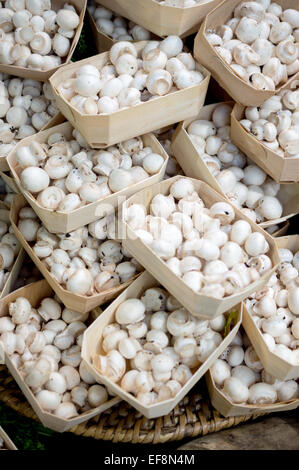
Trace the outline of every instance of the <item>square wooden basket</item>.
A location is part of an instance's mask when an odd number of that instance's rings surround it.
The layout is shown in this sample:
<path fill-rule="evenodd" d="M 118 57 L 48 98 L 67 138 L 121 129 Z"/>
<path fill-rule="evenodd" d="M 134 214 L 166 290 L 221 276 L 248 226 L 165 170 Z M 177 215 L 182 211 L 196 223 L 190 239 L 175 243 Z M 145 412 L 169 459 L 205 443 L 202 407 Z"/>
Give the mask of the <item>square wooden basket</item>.
<path fill-rule="evenodd" d="M 232 16 L 235 7 L 244 0 L 224 0 L 221 4 L 208 14 L 203 22 L 194 42 L 194 54 L 197 60 L 205 66 L 223 89 L 237 102 L 247 106 L 257 106 L 261 104 L 269 98 L 280 91 L 289 87 L 292 82 L 298 80 L 299 76 L 299 72 L 290 77 L 288 81 L 282 86 L 273 91 L 258 90 L 244 80 L 240 78 L 234 73 L 230 67 L 221 57 L 214 47 L 210 44 L 205 35 L 207 30 L 213 30 L 220 26 L 225 24 Z M 283 10 L 290 8 L 298 10 L 298 0 L 277 0 L 276 3 L 282 6 Z"/>
<path fill-rule="evenodd" d="M 6 73 L 12 75 L 28 79 L 32 79 L 42 81 L 48 80 L 51 75 L 60 68 L 66 64 L 70 62 L 77 44 L 79 40 L 83 25 L 84 18 L 87 4 L 87 0 L 70 0 L 67 2 L 75 7 L 76 11 L 80 18 L 80 21 L 74 36 L 72 40 L 71 46 L 67 56 L 62 60 L 62 64 L 57 67 L 44 71 L 38 70 L 12 65 L 0 64 L 0 72 Z M 53 10 L 57 10 L 62 7 L 66 2 L 63 0 L 52 0 L 51 2 Z"/>
<path fill-rule="evenodd" d="M 238 316 L 237 323 L 217 348 L 201 366 L 193 371 L 193 375 L 187 383 L 182 388 L 175 398 L 152 405 L 148 406 L 143 405 L 131 394 L 126 392 L 118 385 L 113 383 L 106 377 L 98 372 L 93 365 L 92 360 L 95 355 L 103 352 L 101 348 L 101 342 L 103 329 L 109 324 L 115 322 L 115 312 L 120 304 L 126 300 L 132 298 L 140 298 L 143 293 L 146 289 L 161 285 L 147 272 L 145 272 L 137 279 L 113 302 L 109 306 L 92 324 L 84 333 L 82 349 L 82 357 L 89 371 L 99 383 L 105 384 L 107 388 L 126 401 L 148 418 L 154 418 L 166 415 L 176 406 L 200 379 L 231 342 L 237 333 L 242 319 L 242 307 L 240 303 L 236 308 L 238 311 Z"/>
<path fill-rule="evenodd" d="M 35 253 L 18 228 L 18 215 L 20 210 L 27 205 L 26 200 L 22 195 L 17 195 L 14 199 L 11 208 L 10 216 L 15 235 L 31 259 L 47 281 L 64 305 L 71 310 L 81 313 L 86 313 L 116 297 L 125 289 L 129 286 L 138 275 L 120 285 L 92 296 L 85 296 L 72 293 L 61 286 L 51 274 L 44 263 L 41 260 Z"/>
<path fill-rule="evenodd" d="M 186 175 L 192 177 L 200 179 L 208 184 L 225 197 L 226 196 L 217 180 L 209 170 L 206 164 L 199 154 L 187 131 L 188 126 L 197 119 L 211 120 L 214 109 L 221 103 L 217 103 L 203 107 L 195 118 L 189 119 L 179 124 L 172 138 L 172 150 L 176 159 Z M 299 213 L 299 183 L 297 184 L 282 184 L 278 196 L 283 205 L 283 215 L 278 219 L 270 220 L 257 224 L 261 227 L 264 228 L 279 224 L 294 216 Z M 261 167 L 268 173 L 264 167 L 260 164 L 264 152 L 257 147 L 255 153 L 250 151 L 250 146 L 247 145 L 247 137 L 248 133 L 244 132 L 246 134 L 245 138 L 240 135 L 238 139 L 233 129 L 234 121 L 232 116 L 231 136 L 235 145 L 239 147 L 244 153 L 254 160 L 257 165 Z M 224 104 L 233 104 L 231 101 Z M 238 126 L 242 127 L 238 122 Z"/>
<path fill-rule="evenodd" d="M 260 167 L 278 183 L 293 183 L 299 181 L 299 157 L 283 157 L 269 148 L 256 138 L 252 133 L 248 131 L 238 122 L 245 117 L 245 107 L 239 104 L 235 104 L 231 117 L 231 137 L 234 142 L 242 151 L 246 150 L 246 154 Z"/>
<path fill-rule="evenodd" d="M 176 181 L 184 177 L 180 176 L 176 176 L 137 193 L 126 201 L 122 207 L 122 217 L 121 222 L 122 230 L 123 244 L 134 256 L 171 294 L 175 296 L 186 309 L 195 316 L 204 319 L 212 319 L 227 311 L 249 296 L 249 294 L 261 288 L 268 280 L 277 267 L 280 260 L 278 255 L 278 251 L 273 238 L 235 207 L 236 220 L 242 219 L 247 221 L 251 226 L 253 231 L 260 232 L 264 235 L 269 244 L 270 250 L 268 254 L 272 261 L 273 267 L 256 281 L 251 284 L 237 293 L 233 295 L 219 299 L 200 294 L 194 291 L 186 284 L 172 271 L 171 271 L 163 260 L 157 256 L 155 252 L 139 238 L 137 238 L 135 234 L 125 221 L 124 215 L 127 208 L 134 204 L 141 204 L 148 209 L 150 205 L 152 198 L 159 193 L 167 195 L 172 184 Z M 189 178 L 193 183 L 196 190 L 207 207 L 210 207 L 213 203 L 221 201 L 228 202 L 225 198 L 204 182 Z"/>
<path fill-rule="evenodd" d="M 28 145 L 34 141 L 41 143 L 46 142 L 49 136 L 55 132 L 59 132 L 66 136 L 67 139 L 71 139 L 73 128 L 70 123 L 66 122 L 57 126 L 22 140 L 9 155 L 7 159 L 8 163 L 16 184 L 19 190 L 25 197 L 50 233 L 67 233 L 75 230 L 113 212 L 118 208 L 125 198 L 130 196 L 136 192 L 162 180 L 165 172 L 168 160 L 168 156 L 164 149 L 155 136 L 152 134 L 143 135 L 142 138 L 145 145 L 151 147 L 155 153 L 160 154 L 164 159 L 164 163 L 159 172 L 140 182 L 108 196 L 98 201 L 91 203 L 69 212 L 63 212 L 50 210 L 42 207 L 37 201 L 34 196 L 22 187 L 19 176 L 22 170 L 18 165 L 16 158 L 16 150 L 21 147 Z"/>
<path fill-rule="evenodd" d="M 81 414 L 77 417 L 69 419 L 63 419 L 43 410 L 31 390 L 24 381 L 21 375 L 14 365 L 9 356 L 5 352 L 5 364 L 40 420 L 44 426 L 58 432 L 64 432 L 77 425 L 103 412 L 120 402 L 120 398 L 116 397 L 110 399 L 102 405 Z M 28 299 L 32 306 L 37 307 L 44 297 L 52 297 L 54 293 L 46 280 L 42 280 L 17 290 L 0 300 L 0 317 L 3 316 L 9 315 L 8 308 L 10 303 L 15 301 L 18 297 L 24 297 Z"/>
<path fill-rule="evenodd" d="M 217 6 L 222 0 L 204 0 L 197 5 L 190 7 L 174 7 L 161 4 L 154 0 L 99 0 L 98 3 L 115 12 L 119 15 L 130 19 L 130 20 L 161 37 L 172 35 L 187 36 L 197 31 L 200 23 L 204 19 L 208 12 Z"/>
<path fill-rule="evenodd" d="M 89 115 L 81 113 L 64 98 L 58 91 L 59 84 L 73 77 L 77 70 L 83 65 L 90 64 L 100 69 L 109 62 L 109 53 L 107 52 L 65 66 L 56 72 L 49 80 L 52 86 L 58 108 L 68 120 L 83 136 L 92 148 L 103 148 L 131 138 L 151 132 L 196 115 L 204 103 L 210 77 L 210 73 L 199 64 L 199 69 L 205 77 L 200 84 L 171 93 L 109 114 Z M 135 42 L 139 55 L 148 41 Z"/>
<path fill-rule="evenodd" d="M 295 379 L 299 377 L 299 365 L 292 364 L 283 359 L 273 352 L 270 351 L 266 343 L 260 330 L 256 325 L 244 304 L 243 327 L 263 365 L 267 372 L 282 381 L 287 380 Z M 299 251 L 299 235 L 294 235 L 292 236 L 287 236 L 276 239 L 277 246 L 280 248 L 287 248 L 294 252 Z"/>

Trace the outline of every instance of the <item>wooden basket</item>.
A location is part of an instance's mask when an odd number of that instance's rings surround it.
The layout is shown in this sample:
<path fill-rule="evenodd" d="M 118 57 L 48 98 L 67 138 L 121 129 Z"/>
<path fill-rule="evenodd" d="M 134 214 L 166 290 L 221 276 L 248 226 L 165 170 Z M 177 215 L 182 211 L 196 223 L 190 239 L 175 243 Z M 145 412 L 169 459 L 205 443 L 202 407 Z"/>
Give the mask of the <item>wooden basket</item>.
<path fill-rule="evenodd" d="M 209 170 L 207 165 L 198 153 L 186 129 L 196 119 L 205 119 L 210 120 L 214 110 L 220 103 L 216 103 L 203 107 L 195 119 L 193 118 L 180 123 L 172 137 L 172 150 L 176 159 L 186 175 L 192 177 L 200 179 L 211 186 L 225 197 L 226 196 L 218 182 Z M 283 184 L 278 194 L 279 199 L 284 203 L 283 214 L 279 219 L 270 220 L 260 223 L 259 226 L 264 228 L 284 222 L 288 219 L 299 213 L 299 184 Z M 257 148 L 253 158 L 253 154 L 248 150 L 248 146 L 242 135 L 239 139 L 234 138 L 232 126 L 231 130 L 232 134 L 232 139 L 237 146 L 247 155 L 255 161 L 257 165 L 262 167 L 259 162 L 259 153 Z M 228 102 L 224 104 L 232 104 L 232 102 Z"/>
<path fill-rule="evenodd" d="M 274 91 L 269 91 L 257 90 L 251 85 L 240 78 L 234 73 L 231 68 L 221 57 L 215 48 L 207 40 L 205 33 L 208 29 L 214 29 L 226 23 L 231 17 L 235 8 L 242 0 L 224 0 L 221 4 L 208 14 L 203 22 L 194 42 L 194 54 L 197 60 L 210 70 L 212 75 L 218 82 L 236 102 L 241 103 L 246 106 L 257 106 L 261 104 L 269 98 L 279 92 L 289 87 L 292 82 L 296 81 L 299 77 L 299 73 L 293 74 L 285 84 Z M 298 10 L 298 0 L 277 0 L 277 3 L 285 9 L 291 8 Z"/>
<path fill-rule="evenodd" d="M 116 297 L 125 289 L 129 286 L 138 275 L 135 276 L 131 279 L 120 285 L 92 296 L 85 296 L 73 293 L 70 292 L 61 286 L 51 274 L 45 265 L 35 253 L 28 242 L 27 242 L 18 228 L 18 215 L 20 210 L 27 205 L 25 198 L 21 195 L 17 195 L 14 199 L 12 204 L 10 213 L 11 221 L 15 234 L 22 246 L 59 298 L 67 308 L 80 313 L 86 313 Z"/>
<path fill-rule="evenodd" d="M 59 112 L 55 115 L 55 116 L 51 118 L 47 124 L 41 129 L 41 131 L 45 130 L 62 123 L 65 120 L 63 115 Z M 7 157 L 9 156 L 0 156 L 0 172 L 4 172 L 9 171 L 9 167 L 7 161 Z"/>
<path fill-rule="evenodd" d="M 154 0 L 99 0 L 97 2 L 121 16 L 128 18 L 134 22 L 161 37 L 172 35 L 185 36 L 189 35 L 197 31 L 200 23 L 204 19 L 208 12 L 217 6 L 221 0 L 203 0 L 200 4 L 186 8 L 167 6 L 161 4 Z"/>
<path fill-rule="evenodd" d="M 71 46 L 67 56 L 59 66 L 45 71 L 37 70 L 19 66 L 11 65 L 0 64 L 0 72 L 6 73 L 12 75 L 28 79 L 32 79 L 42 81 L 48 80 L 51 75 L 60 68 L 71 61 L 71 59 L 79 39 L 83 26 L 84 17 L 86 9 L 87 0 L 69 0 L 68 3 L 74 6 L 78 15 L 80 15 L 80 21 L 74 36 L 72 40 Z M 57 10 L 66 3 L 61 0 L 52 0 L 52 9 Z"/>
<path fill-rule="evenodd" d="M 81 66 L 88 64 L 93 65 L 100 69 L 108 62 L 110 53 L 106 52 L 77 62 L 66 66 L 57 71 L 50 80 L 58 107 L 63 114 L 70 122 L 83 136 L 92 148 L 103 148 L 131 138 L 151 132 L 196 115 L 204 103 L 210 76 L 209 72 L 200 65 L 199 69 L 203 74 L 205 78 L 200 84 L 144 102 L 132 107 L 125 108 L 110 114 L 92 115 L 82 114 L 61 95 L 57 88 L 60 83 L 70 79 Z M 135 44 L 138 54 L 142 51 L 148 41 L 142 41 Z"/>
<path fill-rule="evenodd" d="M 43 425 L 58 432 L 63 432 L 78 424 L 83 422 L 99 414 L 118 403 L 119 403 L 120 399 L 116 397 L 109 400 L 102 405 L 89 411 L 82 413 L 78 417 L 66 420 L 44 411 L 40 406 L 34 395 L 28 386 L 27 386 L 22 377 L 7 354 L 5 352 L 5 363 L 7 367 L 40 420 Z M 19 297 L 26 297 L 34 307 L 38 305 L 42 299 L 53 295 L 53 292 L 46 280 L 42 280 L 17 290 L 0 300 L 0 317 L 2 316 L 9 315 L 8 311 L 8 307 L 10 303 L 15 301 Z"/>
<path fill-rule="evenodd" d="M 299 365 L 295 365 L 288 362 L 269 350 L 267 345 L 264 340 L 261 332 L 253 320 L 245 305 L 244 304 L 243 326 L 247 335 L 249 338 L 266 371 L 281 381 L 295 379 L 299 377 Z M 287 236 L 275 239 L 278 248 L 287 248 L 293 251 L 299 251 L 299 235 L 295 235 L 291 236 Z"/>
<path fill-rule="evenodd" d="M 1 426 L 0 427 L 0 438 L 2 438 L 5 444 L 5 448 L 8 450 L 18 450 L 17 448 L 9 437 Z"/>
<path fill-rule="evenodd" d="M 204 319 L 212 319 L 229 310 L 246 298 L 253 292 L 262 288 L 275 270 L 280 261 L 274 239 L 235 207 L 236 220 L 240 219 L 247 220 L 250 224 L 253 231 L 261 232 L 268 241 L 270 247 L 269 256 L 272 258 L 273 268 L 256 281 L 236 294 L 226 297 L 222 299 L 218 299 L 197 293 L 194 291 L 175 274 L 171 271 L 163 260 L 156 255 L 154 251 L 139 238 L 133 232 L 124 220 L 124 213 L 128 207 L 134 204 L 142 204 L 148 209 L 151 201 L 154 196 L 160 193 L 165 195 L 169 193 L 169 189 L 174 182 L 185 177 L 177 176 L 152 186 L 134 195 L 125 202 L 122 207 L 122 218 L 121 222 L 122 230 L 123 244 L 134 256 L 171 294 L 175 296 L 186 309 L 195 316 Z M 189 178 L 193 183 L 196 190 L 207 207 L 210 207 L 213 203 L 227 200 L 204 182 Z"/>
<path fill-rule="evenodd" d="M 136 192 L 162 180 L 165 172 L 168 160 L 168 156 L 164 149 L 157 139 L 153 134 L 149 134 L 142 136 L 144 142 L 146 146 L 150 146 L 154 152 L 160 154 L 164 159 L 163 165 L 158 173 L 140 182 L 108 196 L 96 202 L 90 203 L 71 212 L 61 212 L 43 208 L 37 201 L 32 194 L 25 190 L 21 185 L 19 176 L 22 170 L 17 164 L 16 155 L 16 151 L 19 147 L 28 145 L 33 141 L 42 143 L 46 141 L 51 134 L 55 132 L 60 132 L 64 134 L 68 140 L 71 138 L 73 128 L 69 122 L 65 123 L 22 140 L 8 156 L 8 163 L 16 184 L 45 226 L 51 233 L 67 233 L 75 230 L 113 212 L 123 202 L 125 198 L 130 196 Z"/>
<path fill-rule="evenodd" d="M 216 386 L 210 371 L 208 371 L 205 376 L 206 382 L 208 388 L 210 399 L 212 404 L 218 412 L 225 417 L 246 415 L 254 413 L 263 414 L 265 413 L 286 411 L 296 409 L 299 405 L 299 399 L 294 399 L 287 402 L 276 403 L 272 404 L 257 405 L 247 404 L 235 404 Z"/>
<path fill-rule="evenodd" d="M 113 302 L 109 306 L 92 324 L 84 333 L 82 348 L 82 357 L 86 365 L 90 372 L 98 382 L 104 384 L 114 393 L 139 411 L 148 418 L 154 418 L 166 415 L 176 406 L 200 379 L 231 342 L 237 333 L 242 319 L 242 307 L 240 303 L 238 307 L 238 318 L 236 324 L 230 333 L 226 336 L 218 347 L 200 367 L 194 370 L 193 376 L 190 379 L 182 388 L 175 398 L 149 406 L 142 405 L 132 394 L 126 392 L 118 385 L 112 382 L 106 377 L 98 372 L 92 364 L 92 360 L 95 355 L 103 353 L 100 343 L 102 336 L 103 329 L 109 324 L 115 322 L 115 312 L 120 304 L 126 300 L 132 298 L 140 298 L 144 291 L 149 288 L 159 286 L 159 284 L 149 273 L 145 272 L 136 280 Z"/>
<path fill-rule="evenodd" d="M 235 104 L 231 117 L 231 136 L 234 143 L 244 151 L 245 149 L 249 157 L 278 183 L 293 182 L 299 182 L 299 158 L 283 157 L 269 148 L 256 138 L 252 133 L 248 131 L 238 122 L 245 117 L 245 107 L 239 104 Z"/>

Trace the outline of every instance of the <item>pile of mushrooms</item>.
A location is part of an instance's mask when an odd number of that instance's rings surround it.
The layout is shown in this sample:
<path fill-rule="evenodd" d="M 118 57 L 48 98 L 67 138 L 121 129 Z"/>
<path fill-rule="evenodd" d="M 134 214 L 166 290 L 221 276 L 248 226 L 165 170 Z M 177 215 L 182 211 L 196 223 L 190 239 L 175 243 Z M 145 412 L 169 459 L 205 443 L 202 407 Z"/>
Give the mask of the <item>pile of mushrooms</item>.
<path fill-rule="evenodd" d="M 125 391 L 134 395 L 143 405 L 147 406 L 175 397 L 189 380 L 198 367 L 206 361 L 222 342 L 222 333 L 226 324 L 226 315 L 221 315 L 212 321 L 200 320 L 194 317 L 188 312 L 166 291 L 159 287 L 153 287 L 146 290 L 140 298 L 131 298 L 121 303 L 115 311 L 115 322 L 107 325 L 102 332 L 101 348 L 105 354 L 93 356 L 93 364 L 95 369 L 112 382 L 118 385 Z"/>
<path fill-rule="evenodd" d="M 68 140 L 61 132 L 54 132 L 50 134 L 46 142 L 42 144 L 35 141 L 26 146 L 20 146 L 16 152 L 16 158 L 18 165 L 21 169 L 20 174 L 20 180 L 23 188 L 33 194 L 40 205 L 45 208 L 61 212 L 69 212 L 83 206 L 97 201 L 157 174 L 161 170 L 165 160 L 163 156 L 153 152 L 152 148 L 144 145 L 143 139 L 139 136 L 103 150 L 92 150 L 77 130 L 72 130 L 73 140 Z"/>
<path fill-rule="evenodd" d="M 104 386 L 96 385 L 93 378 L 81 361 L 81 350 L 83 333 L 86 328 L 85 323 L 89 314 L 81 315 L 66 308 L 55 298 L 44 298 L 38 307 L 32 306 L 26 298 L 20 297 L 10 303 L 8 315 L 0 318 L 0 339 L 13 364 L 19 372 L 25 383 L 32 391 L 42 409 L 64 419 L 71 419 L 88 410 L 100 406 L 108 400 L 108 393 Z"/>
<path fill-rule="evenodd" d="M 220 356 L 210 368 L 210 372 L 217 388 L 234 404 L 244 404 L 259 405 L 279 403 L 297 399 L 299 398 L 299 388 L 297 379 L 295 380 L 280 381 L 267 372 L 263 367 L 246 334 L 243 331 L 238 333 L 230 345 Z"/>
<path fill-rule="evenodd" d="M 0 108 L 0 156 L 6 156 L 14 147 L 17 142 L 35 133 L 43 128 L 58 112 L 58 110 L 55 105 L 54 98 L 51 88 L 48 83 L 42 83 L 35 80 L 18 78 L 6 74 L 0 73 L 0 95 L 1 99 Z"/>
<path fill-rule="evenodd" d="M 279 249 L 279 254 L 282 262 L 278 267 L 277 271 L 263 289 L 250 296 L 246 301 L 246 306 L 252 317 L 256 325 L 260 330 L 264 340 L 269 350 L 287 362 L 293 365 L 299 365 L 299 273 L 299 250 L 295 253 L 288 249 Z"/>
<path fill-rule="evenodd" d="M 39 257 L 56 281 L 68 291 L 78 295 L 91 296 L 120 285 L 133 278 L 142 268 L 123 247 L 122 243 L 107 237 L 114 237 L 113 228 L 110 218 L 106 217 L 67 234 L 52 234 L 41 224 L 34 211 L 29 207 L 23 207 L 19 213 L 18 228 L 27 242 L 31 243 L 35 255 Z"/>
<path fill-rule="evenodd" d="M 299 158 L 299 86 L 295 91 L 289 90 L 282 90 L 279 94 L 272 97 L 267 100 L 259 107 L 247 107 L 245 110 L 245 118 L 239 122 L 245 129 L 252 134 L 267 147 L 276 153 L 283 157 L 295 158 Z"/>
<path fill-rule="evenodd" d="M 287 82 L 290 77 L 299 71 L 299 11 L 294 9 L 283 9 L 280 5 L 269 0 L 241 1 L 235 8 L 233 17 L 224 24 L 214 29 L 206 30 L 206 38 L 223 60 L 237 76 L 258 90 L 274 90 Z"/>
<path fill-rule="evenodd" d="M 9 210 L 0 207 L 0 292 L 2 292 L 6 282 L 13 267 L 15 259 L 20 251 L 20 244 L 14 234 L 10 223 L 9 214 Z"/>
<path fill-rule="evenodd" d="M 232 110 L 231 106 L 227 104 L 220 104 L 215 109 L 210 120 L 199 119 L 192 122 L 188 127 L 187 131 L 194 146 L 199 154 L 229 200 L 255 222 L 259 223 L 270 220 L 278 219 L 282 216 L 283 210 L 282 204 L 279 200 L 279 194 L 280 184 L 277 183 L 260 168 L 251 162 L 230 139 L 230 114 Z M 262 110 L 264 105 L 260 105 Z"/>
<path fill-rule="evenodd" d="M 236 293 L 245 288 L 258 279 L 272 267 L 272 261 L 266 254 L 269 250 L 269 245 L 262 233 L 252 231 L 250 224 L 244 220 L 236 220 L 234 210 L 231 204 L 224 202 L 216 202 L 208 209 L 196 191 L 192 181 L 186 178 L 180 178 L 172 184 L 168 195 L 158 194 L 151 200 L 149 211 L 141 204 L 133 204 L 126 209 L 124 216 L 129 227 L 142 242 L 149 246 L 155 255 L 162 259 L 168 268 L 179 277 L 192 289 L 200 294 L 217 298 L 222 298 Z"/>
<path fill-rule="evenodd" d="M 150 32 L 141 26 L 134 23 L 135 22 L 130 21 L 125 18 L 115 14 L 115 13 L 104 7 L 99 5 L 93 5 L 88 8 L 96 23 L 98 30 L 107 36 L 110 37 L 116 41 L 137 41 L 150 40 L 152 36 Z"/>
<path fill-rule="evenodd" d="M 191 54 L 183 51 L 183 42 L 178 36 L 170 36 L 161 41 L 149 41 L 139 54 L 134 43 L 127 41 L 120 41 L 113 45 L 109 53 L 110 60 L 100 70 L 95 66 L 88 64 L 78 67 L 73 77 L 60 83 L 57 88 L 60 94 L 76 109 L 83 114 L 110 114 L 119 110 L 137 105 L 143 102 L 199 84 L 204 78 Z"/>
<path fill-rule="evenodd" d="M 79 24 L 79 17 L 73 5 L 67 3 L 60 9 L 56 11 L 52 8 L 51 0 L 6 0 L 3 7 L 0 10 L 0 63 L 10 65 L 32 69 L 45 71 L 59 66 L 68 54 L 77 28 Z"/>

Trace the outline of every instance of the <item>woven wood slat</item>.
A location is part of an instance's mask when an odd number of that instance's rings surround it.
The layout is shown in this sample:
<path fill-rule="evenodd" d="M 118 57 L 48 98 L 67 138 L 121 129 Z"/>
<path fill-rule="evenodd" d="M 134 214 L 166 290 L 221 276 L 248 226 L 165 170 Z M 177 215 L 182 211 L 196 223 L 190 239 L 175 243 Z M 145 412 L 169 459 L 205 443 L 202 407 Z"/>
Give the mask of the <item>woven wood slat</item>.
<path fill-rule="evenodd" d="M 138 444 L 160 444 L 172 441 L 177 441 L 187 438 L 193 438 L 236 426 L 241 423 L 258 418 L 262 414 L 254 414 L 242 417 L 224 418 L 213 408 L 209 400 L 203 381 L 201 381 L 199 387 L 194 387 L 190 392 L 175 408 L 169 415 L 161 418 L 147 419 L 127 404 L 123 402 L 99 416 L 74 427 L 69 431 L 77 435 L 107 441 Z M 24 416 L 38 421 L 37 417 L 16 383 L 5 367 L 0 365 L 0 400 L 10 407 Z"/>

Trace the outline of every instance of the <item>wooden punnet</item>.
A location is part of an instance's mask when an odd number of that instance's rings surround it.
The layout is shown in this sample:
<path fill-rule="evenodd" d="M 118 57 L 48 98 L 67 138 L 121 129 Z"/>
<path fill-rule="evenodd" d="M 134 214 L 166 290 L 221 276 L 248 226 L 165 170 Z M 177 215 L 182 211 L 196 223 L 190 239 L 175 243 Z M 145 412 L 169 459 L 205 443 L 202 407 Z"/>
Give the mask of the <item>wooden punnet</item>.
<path fill-rule="evenodd" d="M 224 25 L 232 16 L 233 12 L 236 7 L 243 0 L 224 0 L 221 4 L 208 14 L 203 22 L 194 42 L 194 54 L 197 60 L 207 68 L 223 89 L 237 102 L 247 106 L 257 106 L 261 104 L 269 98 L 282 90 L 287 88 L 299 78 L 299 73 L 293 74 L 285 84 L 274 91 L 270 91 L 258 90 L 235 74 L 227 63 L 221 57 L 217 51 L 208 41 L 205 34 L 208 29 L 215 29 L 219 26 Z M 277 0 L 277 3 L 284 9 L 292 8 L 298 10 L 298 0 Z"/>
<path fill-rule="evenodd" d="M 82 413 L 78 417 L 70 419 L 63 419 L 43 410 L 31 390 L 24 381 L 21 375 L 14 365 L 7 354 L 5 352 L 5 363 L 10 372 L 40 420 L 44 426 L 58 432 L 63 432 L 93 417 L 98 415 L 121 401 L 117 396 L 109 400 L 102 405 L 89 411 Z M 43 298 L 53 296 L 53 292 L 46 280 L 42 280 L 17 290 L 0 300 L 0 317 L 2 316 L 9 315 L 8 311 L 8 307 L 10 303 L 15 301 L 19 297 L 26 297 L 34 307 L 37 307 Z"/>
<path fill-rule="evenodd" d="M 137 193 L 126 201 L 122 207 L 122 221 L 121 219 L 123 244 L 134 256 L 170 293 L 176 297 L 183 306 L 195 316 L 204 319 L 212 319 L 227 311 L 239 303 L 246 298 L 253 292 L 261 288 L 268 280 L 280 262 L 278 251 L 273 238 L 235 207 L 236 220 L 241 219 L 248 221 L 253 231 L 262 232 L 270 246 L 269 255 L 272 261 L 273 268 L 252 284 L 233 295 L 219 299 L 196 293 L 175 274 L 171 271 L 163 260 L 156 255 L 154 251 L 139 238 L 138 239 L 125 221 L 124 216 L 126 209 L 133 204 L 143 204 L 147 210 L 153 197 L 160 193 L 167 195 L 172 184 L 179 179 L 184 177 L 180 176 L 176 176 Z M 213 203 L 221 201 L 228 202 L 225 198 L 204 182 L 189 178 L 193 183 L 196 190 L 207 207 L 210 207 Z"/>
<path fill-rule="evenodd" d="M 204 0 L 197 5 L 190 7 L 174 7 L 161 4 L 154 0 L 99 0 L 98 3 L 115 12 L 119 15 L 123 16 L 142 26 L 157 35 L 162 37 L 171 35 L 186 36 L 196 32 L 200 23 L 205 17 L 207 13 L 217 6 L 221 0 Z"/>
<path fill-rule="evenodd" d="M 28 242 L 27 242 L 18 228 L 18 215 L 20 210 L 27 205 L 25 198 L 21 195 L 19 195 L 14 198 L 11 208 L 10 216 L 12 225 L 16 236 L 24 249 L 57 295 L 67 308 L 80 313 L 86 313 L 116 297 L 120 293 L 129 286 L 138 275 L 137 275 L 130 280 L 120 285 L 91 296 L 85 296 L 72 293 L 62 287 L 50 273 L 46 266 L 35 253 Z M 10 291 L 6 291 L 7 294 Z"/>
<path fill-rule="evenodd" d="M 208 184 L 225 197 L 226 196 L 217 180 L 209 170 L 208 166 L 200 156 L 187 131 L 188 126 L 196 119 L 202 119 L 211 120 L 214 109 L 221 103 L 217 103 L 203 107 L 199 113 L 195 118 L 189 119 L 179 124 L 172 138 L 172 150 L 176 159 L 186 175 L 192 177 L 200 179 Z M 263 222 L 257 225 L 263 228 L 282 223 L 283 222 L 299 213 L 299 183 L 297 184 L 282 184 L 277 196 L 283 204 L 283 213 L 281 218 Z M 243 137 L 235 138 L 233 127 L 233 117 L 231 131 L 232 135 L 232 139 L 237 146 L 247 155 L 255 161 L 255 163 L 268 173 L 266 169 L 260 164 L 259 156 L 263 153 L 257 148 L 255 153 L 250 152 L 250 148 L 247 144 Z M 244 130 L 246 135 L 245 140 L 249 134 Z M 237 121 L 236 123 L 239 127 L 243 129 Z M 225 104 L 232 104 L 232 102 L 228 102 Z M 275 164 L 272 162 L 272 166 Z"/>
<path fill-rule="evenodd" d="M 1 426 L 0 427 L 0 438 L 2 438 L 4 442 L 6 451 L 7 450 L 18 450 L 17 448 L 7 434 Z"/>
<path fill-rule="evenodd" d="M 76 72 L 82 65 L 91 64 L 100 69 L 109 62 L 109 52 L 101 54 L 67 65 L 56 72 L 50 79 L 58 108 L 66 118 L 83 136 L 92 148 L 103 148 L 131 138 L 151 132 L 196 115 L 201 108 L 204 102 L 210 77 L 210 73 L 199 64 L 199 69 L 203 74 L 205 78 L 200 84 L 165 95 L 131 107 L 125 108 L 110 114 L 104 114 L 92 115 L 82 114 L 60 94 L 57 87 L 61 83 L 73 77 Z M 135 44 L 139 55 L 148 41 L 142 41 Z"/>
<path fill-rule="evenodd" d="M 103 352 L 101 348 L 101 342 L 103 329 L 109 324 L 115 322 L 115 311 L 121 303 L 130 298 L 140 298 L 144 291 L 151 287 L 159 286 L 159 284 L 147 271 L 137 279 L 113 302 L 109 306 L 92 324 L 84 333 L 82 349 L 82 357 L 90 372 L 99 383 L 103 383 L 114 393 L 139 411 L 148 418 L 154 418 L 166 415 L 178 404 L 211 366 L 231 342 L 235 336 L 241 323 L 242 317 L 242 308 L 240 303 L 236 308 L 238 315 L 237 323 L 230 332 L 223 340 L 219 346 L 201 366 L 193 371 L 193 375 L 187 383 L 182 388 L 175 398 L 152 405 L 148 406 L 143 405 L 131 394 L 126 392 L 118 385 L 113 383 L 106 377 L 98 372 L 93 365 L 92 361 L 94 356 Z"/>
<path fill-rule="evenodd" d="M 153 134 L 149 134 L 142 136 L 145 146 L 150 146 L 153 150 L 164 158 L 164 163 L 158 173 L 138 183 L 121 190 L 93 203 L 90 203 L 71 212 L 65 212 L 55 211 L 44 208 L 39 204 L 34 196 L 22 187 L 19 176 L 22 170 L 18 165 L 16 158 L 16 150 L 20 147 L 28 145 L 33 141 L 42 143 L 47 141 L 48 137 L 55 132 L 60 132 L 65 135 L 67 139 L 71 139 L 73 128 L 70 123 L 66 122 L 65 123 L 32 136 L 22 140 L 8 156 L 8 163 L 16 184 L 19 190 L 25 197 L 45 226 L 51 233 L 67 233 L 75 230 L 113 212 L 123 202 L 125 198 L 130 196 L 136 192 L 162 180 L 165 172 L 168 160 L 168 156 L 164 149 L 157 139 Z"/>
<path fill-rule="evenodd" d="M 207 386 L 209 393 L 210 399 L 213 406 L 219 413 L 225 417 L 241 416 L 251 414 L 262 414 L 276 412 L 280 412 L 294 409 L 299 406 L 299 399 L 294 399 L 287 402 L 283 402 L 271 404 L 256 405 L 250 404 L 236 404 L 231 401 L 216 385 L 209 370 L 205 376 Z"/>
<path fill-rule="evenodd" d="M 293 157 L 284 157 L 269 148 L 256 138 L 252 133 L 248 131 L 238 122 L 245 117 L 245 107 L 239 104 L 235 104 L 231 117 L 231 136 L 233 141 L 241 150 L 246 151 L 246 154 L 260 167 L 278 183 L 297 182 L 299 181 L 299 158 Z"/>
<path fill-rule="evenodd" d="M 244 305 L 243 325 L 247 335 L 249 338 L 266 371 L 275 377 L 280 380 L 289 380 L 299 378 L 299 365 L 292 364 L 283 359 L 273 352 L 270 351 L 264 340 L 261 332 L 253 320 L 251 315 Z M 287 248 L 294 252 L 299 251 L 299 235 L 295 235 L 291 236 L 287 236 L 275 239 L 278 248 Z"/>
<path fill-rule="evenodd" d="M 79 39 L 83 26 L 84 17 L 87 3 L 87 0 L 69 0 L 68 3 L 74 6 L 78 15 L 80 16 L 80 21 L 74 36 L 72 40 L 71 46 L 67 57 L 62 60 L 62 64 L 57 67 L 50 69 L 46 71 L 37 70 L 19 66 L 11 65 L 0 64 L 0 72 L 25 78 L 30 79 L 44 81 L 48 80 L 51 75 L 60 68 L 66 64 L 70 62 Z M 66 2 L 62 0 L 52 0 L 51 2 L 53 10 L 57 10 L 62 7 Z"/>

